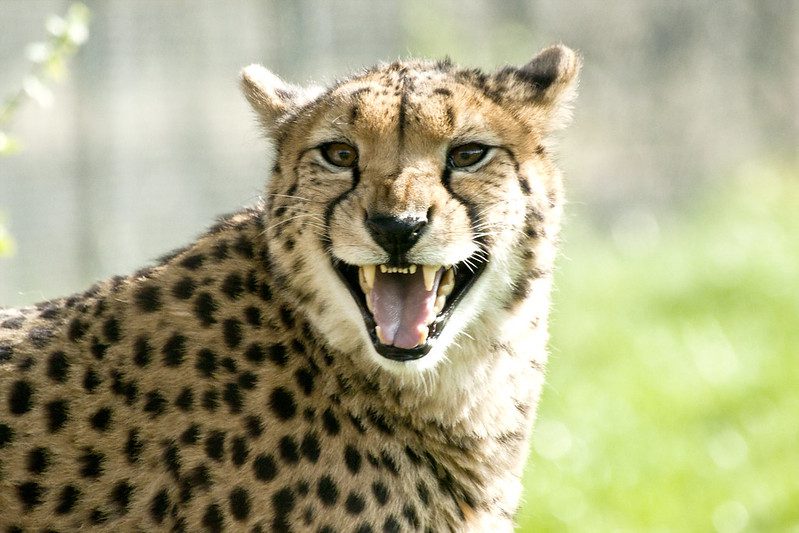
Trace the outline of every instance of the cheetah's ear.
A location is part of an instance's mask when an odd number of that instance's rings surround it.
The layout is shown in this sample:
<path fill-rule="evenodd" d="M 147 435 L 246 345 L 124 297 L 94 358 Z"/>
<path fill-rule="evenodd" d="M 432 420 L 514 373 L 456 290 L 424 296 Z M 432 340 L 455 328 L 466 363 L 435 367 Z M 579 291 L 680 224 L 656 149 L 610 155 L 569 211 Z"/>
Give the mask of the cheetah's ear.
<path fill-rule="evenodd" d="M 532 60 L 523 66 L 513 69 L 514 77 L 521 86 L 517 85 L 511 91 L 515 88 L 525 103 L 532 104 L 536 111 L 537 116 L 543 110 L 547 131 L 560 129 L 568 123 L 571 116 L 571 105 L 576 95 L 578 76 L 581 66 L 581 61 L 578 55 L 568 47 L 559 44 L 547 48 L 538 53 Z"/>
<path fill-rule="evenodd" d="M 252 64 L 242 70 L 240 76 L 240 85 L 245 96 L 258 115 L 260 122 L 266 130 L 267 135 L 271 135 L 275 130 L 281 119 L 288 113 L 315 99 L 322 92 L 322 88 L 314 87 L 304 88 L 288 84 L 259 64 Z"/>

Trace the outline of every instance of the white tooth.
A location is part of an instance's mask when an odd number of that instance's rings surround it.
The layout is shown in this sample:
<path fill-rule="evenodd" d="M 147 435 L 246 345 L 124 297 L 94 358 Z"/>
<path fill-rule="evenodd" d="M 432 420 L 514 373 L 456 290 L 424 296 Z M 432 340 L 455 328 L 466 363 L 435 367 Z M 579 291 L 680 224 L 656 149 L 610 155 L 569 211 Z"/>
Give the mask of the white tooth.
<path fill-rule="evenodd" d="M 444 273 L 440 282 L 438 289 L 437 294 L 446 296 L 450 294 L 454 287 L 454 273 L 452 269 L 447 269 Z"/>
<path fill-rule="evenodd" d="M 437 265 L 422 265 L 423 270 L 424 282 L 426 291 L 432 291 L 435 279 L 436 274 L 440 267 Z"/>
<path fill-rule="evenodd" d="M 386 273 L 388 270 L 387 266 L 385 264 L 381 264 L 380 267 L 380 269 L 382 273 Z"/>
<path fill-rule="evenodd" d="M 380 342 L 384 344 L 387 344 L 386 340 L 383 336 L 383 334 L 382 330 L 380 326 L 376 326 L 375 329 L 376 334 Z"/>
<path fill-rule="evenodd" d="M 367 292 L 366 293 L 366 302 L 368 310 L 373 314 L 374 314 L 374 308 L 371 295 L 371 291 Z"/>
<path fill-rule="evenodd" d="M 415 274 L 415 273 L 417 269 L 417 265 L 413 264 L 409 267 L 410 274 Z"/>
<path fill-rule="evenodd" d="M 421 325 L 423 326 L 419 326 L 419 339 L 417 345 L 421 345 L 425 343 L 427 339 L 428 335 L 428 327 L 425 325 Z"/>
<path fill-rule="evenodd" d="M 440 313 L 444 306 L 446 301 L 446 296 L 441 295 L 437 297 L 434 306 L 434 310 L 436 314 Z"/>
<path fill-rule="evenodd" d="M 375 271 L 376 271 L 375 266 L 375 265 L 371 264 L 362 266 L 362 271 L 364 278 L 365 283 L 370 290 L 374 287 Z"/>

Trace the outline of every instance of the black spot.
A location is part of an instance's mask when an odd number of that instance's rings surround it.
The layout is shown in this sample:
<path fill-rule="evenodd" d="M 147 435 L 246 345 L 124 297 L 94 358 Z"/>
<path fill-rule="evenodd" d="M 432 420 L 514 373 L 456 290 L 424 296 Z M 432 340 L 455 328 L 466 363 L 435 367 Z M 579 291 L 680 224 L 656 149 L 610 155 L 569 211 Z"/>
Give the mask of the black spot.
<path fill-rule="evenodd" d="M 192 389 L 188 387 L 185 387 L 178 396 L 175 401 L 175 405 L 179 407 L 182 411 L 189 411 L 193 409 L 194 395 Z"/>
<path fill-rule="evenodd" d="M 102 343 L 100 341 L 97 337 L 92 337 L 92 343 L 90 349 L 92 354 L 96 359 L 101 360 L 103 359 L 107 350 L 109 346 L 108 344 Z"/>
<path fill-rule="evenodd" d="M 9 329 L 16 330 L 21 329 L 26 319 L 24 316 L 20 316 L 8 319 L 0 323 L 0 327 L 5 329 Z"/>
<path fill-rule="evenodd" d="M 285 347 L 282 345 L 279 344 L 270 346 L 269 351 L 269 358 L 272 362 L 281 367 L 286 365 L 288 361 L 288 356 Z"/>
<path fill-rule="evenodd" d="M 312 393 L 314 386 L 314 377 L 310 369 L 306 368 L 299 368 L 295 373 L 295 378 L 297 382 L 302 389 L 305 395 L 309 395 Z"/>
<path fill-rule="evenodd" d="M 364 523 L 364 524 L 359 525 L 357 529 L 356 528 L 355 533 L 374 533 L 374 531 L 370 525 Z"/>
<path fill-rule="evenodd" d="M 0 422 L 0 450 L 6 446 L 13 440 L 14 436 L 14 432 L 12 428 L 6 424 Z"/>
<path fill-rule="evenodd" d="M 364 510 L 365 506 L 365 502 L 364 498 L 360 495 L 355 493 L 350 493 L 347 498 L 345 502 L 345 508 L 347 512 L 354 515 L 358 515 Z"/>
<path fill-rule="evenodd" d="M 246 519 L 250 512 L 251 508 L 250 498 L 246 490 L 240 487 L 236 487 L 231 491 L 229 499 L 231 515 L 237 520 L 242 520 Z"/>
<path fill-rule="evenodd" d="M 404 451 L 406 455 L 413 464 L 417 466 L 421 464 L 422 460 L 416 452 L 408 446 L 406 444 Z"/>
<path fill-rule="evenodd" d="M 208 292 L 200 292 L 194 302 L 194 311 L 201 324 L 206 327 L 217 322 L 217 321 L 214 315 L 218 310 L 218 305 L 212 295 Z"/>
<path fill-rule="evenodd" d="M 303 410 L 303 416 L 307 421 L 312 423 L 315 421 L 316 417 L 316 412 L 314 408 L 308 407 Z"/>
<path fill-rule="evenodd" d="M 18 362 L 18 369 L 21 371 L 27 371 L 31 369 L 34 365 L 35 361 L 33 357 L 26 357 Z"/>
<path fill-rule="evenodd" d="M 148 365 L 152 358 L 152 347 L 146 337 L 140 336 L 134 341 L 134 355 L 133 359 L 135 364 L 140 367 L 144 367 Z"/>
<path fill-rule="evenodd" d="M 262 314 L 260 309 L 256 307 L 250 306 L 245 309 L 244 312 L 245 319 L 247 323 L 256 328 L 262 326 Z"/>
<path fill-rule="evenodd" d="M 210 412 L 215 412 L 219 405 L 219 393 L 216 388 L 211 388 L 203 393 L 202 400 L 202 404 L 203 408 Z"/>
<path fill-rule="evenodd" d="M 393 435 L 394 431 L 387 421 L 384 416 L 373 409 L 369 408 L 367 411 L 367 417 L 372 424 L 372 425 L 376 427 L 380 432 L 390 436 Z"/>
<path fill-rule="evenodd" d="M 223 240 L 215 244 L 213 248 L 213 255 L 216 260 L 219 261 L 226 259 L 228 256 L 228 250 L 229 246 L 227 241 Z"/>
<path fill-rule="evenodd" d="M 154 312 L 161 308 L 160 288 L 158 286 L 150 284 L 145 284 L 138 288 L 134 293 L 134 300 L 139 309 L 147 313 Z"/>
<path fill-rule="evenodd" d="M 98 508 L 94 508 L 91 512 L 89 516 L 89 520 L 92 525 L 98 525 L 104 523 L 108 520 L 108 516 L 106 512 Z"/>
<path fill-rule="evenodd" d="M 204 255 L 200 254 L 194 254 L 186 257 L 179 262 L 180 266 L 181 266 L 189 270 L 196 270 L 201 267 L 205 259 Z"/>
<path fill-rule="evenodd" d="M 380 460 L 370 452 L 368 452 L 367 455 L 367 459 L 369 463 L 370 463 L 372 467 L 378 470 L 381 468 Z"/>
<path fill-rule="evenodd" d="M 279 442 L 279 450 L 281 458 L 287 463 L 292 464 L 296 464 L 300 459 L 298 443 L 293 437 L 287 435 L 281 438 Z"/>
<path fill-rule="evenodd" d="M 165 448 L 162 458 L 168 472 L 172 473 L 175 479 L 179 479 L 180 475 L 181 461 L 178 448 L 174 442 L 170 442 Z"/>
<path fill-rule="evenodd" d="M 223 461 L 224 449 L 225 432 L 216 430 L 210 432 L 206 438 L 204 446 L 206 455 L 210 458 L 217 461 Z"/>
<path fill-rule="evenodd" d="M 427 487 L 423 481 L 419 481 L 417 484 L 417 491 L 421 502 L 426 506 L 428 505 L 430 500 L 429 497 L 429 491 Z"/>
<path fill-rule="evenodd" d="M 291 311 L 286 306 L 281 306 L 279 311 L 281 319 L 286 329 L 292 330 L 295 324 L 294 317 Z"/>
<path fill-rule="evenodd" d="M 154 390 L 147 393 L 145 397 L 144 411 L 150 414 L 152 418 L 156 418 L 165 412 L 168 401 L 161 392 L 157 390 Z"/>
<path fill-rule="evenodd" d="M 166 342 L 162 349 L 163 360 L 165 365 L 171 367 L 179 366 L 184 360 L 186 352 L 185 344 L 186 338 L 182 335 L 175 333 Z"/>
<path fill-rule="evenodd" d="M 144 444 L 140 437 L 139 432 L 135 429 L 133 429 L 128 432 L 128 436 L 125 445 L 125 454 L 129 463 L 133 464 L 137 463 L 141 455 L 144 445 Z"/>
<path fill-rule="evenodd" d="M 241 412 L 243 404 L 243 400 L 239 386 L 235 383 L 227 383 L 223 393 L 223 399 L 228 406 L 231 413 L 237 413 Z"/>
<path fill-rule="evenodd" d="M 300 480 L 297 484 L 296 489 L 298 494 L 302 497 L 306 496 L 309 492 L 310 490 L 310 486 L 308 482 L 304 480 Z"/>
<path fill-rule="evenodd" d="M 43 447 L 36 447 L 28 452 L 27 457 L 27 470 L 32 474 L 40 474 L 46 471 L 50 465 L 50 460 L 51 454 L 47 448 Z"/>
<path fill-rule="evenodd" d="M 119 342 L 121 335 L 120 327 L 119 322 L 115 317 L 110 317 L 104 322 L 103 327 L 103 332 L 108 342 L 113 344 Z"/>
<path fill-rule="evenodd" d="M 67 335 L 69 340 L 73 342 L 77 342 L 84 336 L 88 329 L 88 325 L 83 321 L 76 317 L 71 320 L 68 329 Z"/>
<path fill-rule="evenodd" d="M 112 418 L 112 411 L 109 407 L 104 407 L 97 410 L 89 419 L 90 424 L 95 430 L 103 432 L 107 430 Z"/>
<path fill-rule="evenodd" d="M 268 284 L 264 282 L 262 282 L 259 287 L 259 296 L 262 300 L 267 302 L 271 301 L 272 297 L 272 293 L 270 288 Z"/>
<path fill-rule="evenodd" d="M 322 415 L 323 421 L 323 425 L 327 433 L 332 436 L 338 435 L 340 431 L 340 424 L 335 416 L 330 409 L 326 409 Z"/>
<path fill-rule="evenodd" d="M 161 524 L 166 516 L 170 504 L 170 500 L 166 489 L 162 488 L 151 500 L 149 509 L 151 517 L 156 523 Z"/>
<path fill-rule="evenodd" d="M 260 418 L 254 415 L 250 415 L 245 418 L 245 423 L 247 430 L 248 434 L 253 438 L 259 437 L 263 431 L 263 424 Z"/>
<path fill-rule="evenodd" d="M 207 507 L 202 519 L 202 523 L 210 533 L 219 533 L 223 531 L 224 519 L 221 508 L 217 503 L 212 503 Z"/>
<path fill-rule="evenodd" d="M 273 480 L 277 474 L 277 466 L 272 456 L 265 454 L 260 454 L 253 460 L 253 470 L 256 478 L 261 481 L 267 482 Z"/>
<path fill-rule="evenodd" d="M 247 259 L 251 259 L 255 257 L 253 244 L 246 236 L 242 235 L 238 237 L 233 246 L 234 250 L 241 255 Z"/>
<path fill-rule="evenodd" d="M 17 495 L 25 510 L 29 511 L 33 508 L 41 504 L 45 492 L 43 487 L 37 483 L 32 481 L 28 481 L 20 484 L 17 487 Z"/>
<path fill-rule="evenodd" d="M 8 399 L 9 409 L 12 414 L 17 415 L 21 415 L 30 411 L 33 406 L 33 388 L 31 384 L 24 380 L 20 380 L 13 383 Z"/>
<path fill-rule="evenodd" d="M 275 493 L 272 497 L 272 505 L 277 516 L 284 517 L 292 511 L 295 505 L 295 497 L 293 492 L 290 488 L 285 487 Z"/>
<path fill-rule="evenodd" d="M 36 348 L 43 349 L 51 342 L 53 335 L 53 331 L 49 329 L 36 327 L 30 330 L 27 336 L 28 341 Z"/>
<path fill-rule="evenodd" d="M 410 504 L 406 504 L 403 508 L 403 515 L 407 521 L 409 525 L 415 529 L 418 529 L 420 526 L 419 519 L 414 506 Z"/>
<path fill-rule="evenodd" d="M 257 343 L 253 343 L 246 349 L 244 355 L 247 360 L 254 363 L 259 363 L 263 362 L 266 357 L 266 355 L 261 345 Z"/>
<path fill-rule="evenodd" d="M 62 490 L 58 498 L 58 502 L 55 509 L 56 514 L 62 515 L 71 512 L 80 498 L 81 494 L 80 490 L 72 485 L 67 485 Z"/>
<path fill-rule="evenodd" d="M 233 300 L 237 299 L 244 291 L 243 279 L 241 275 L 235 272 L 228 275 L 223 281 L 221 287 L 222 292 L 229 298 Z"/>
<path fill-rule="evenodd" d="M 272 391 L 270 396 L 269 405 L 277 417 L 284 421 L 292 419 L 296 414 L 297 406 L 293 394 L 287 389 L 283 387 L 278 387 Z"/>
<path fill-rule="evenodd" d="M 55 305 L 43 308 L 40 314 L 40 317 L 47 320 L 53 320 L 57 319 L 60 315 L 61 311 Z"/>
<path fill-rule="evenodd" d="M 360 471 L 362 462 L 362 458 L 360 453 L 351 445 L 347 445 L 344 452 L 345 463 L 348 469 L 352 474 L 356 474 Z"/>
<path fill-rule="evenodd" d="M 134 404 L 138 396 L 138 387 L 134 379 L 126 381 L 124 374 L 116 370 L 111 372 L 112 382 L 111 389 L 114 394 L 124 396 L 128 405 Z"/>
<path fill-rule="evenodd" d="M 192 278 L 186 276 L 174 284 L 172 288 L 172 295 L 177 298 L 183 300 L 189 299 L 192 295 L 196 287 L 194 282 Z"/>
<path fill-rule="evenodd" d="M 101 379 L 98 373 L 90 366 L 86 371 L 84 375 L 83 382 L 83 387 L 87 392 L 92 393 L 101 383 Z"/>
<path fill-rule="evenodd" d="M 82 477 L 93 478 L 98 478 L 103 472 L 103 464 L 105 460 L 104 454 L 91 448 L 86 448 L 83 453 L 78 459 L 80 465 L 79 472 Z"/>
<path fill-rule="evenodd" d="M 239 386 L 243 389 L 249 390 L 254 388 L 257 383 L 258 379 L 254 373 L 249 371 L 245 371 L 239 375 L 237 381 Z"/>
<path fill-rule="evenodd" d="M 451 96 L 452 94 L 450 90 L 446 88 L 442 88 L 440 87 L 433 90 L 433 93 L 438 94 L 444 96 Z"/>
<path fill-rule="evenodd" d="M 398 475 L 399 471 L 399 468 L 394 458 L 385 451 L 381 451 L 381 461 L 384 466 L 394 475 Z"/>
<path fill-rule="evenodd" d="M 400 533 L 401 529 L 399 523 L 393 515 L 391 515 L 384 521 L 383 532 L 386 533 Z"/>
<path fill-rule="evenodd" d="M 0 364 L 5 363 L 11 360 L 13 353 L 13 349 L 11 345 L 4 343 L 0 344 Z"/>
<path fill-rule="evenodd" d="M 67 421 L 69 416 L 69 408 L 68 403 L 64 400 L 54 400 L 45 405 L 45 409 L 46 413 L 48 430 L 51 434 L 63 428 Z"/>
<path fill-rule="evenodd" d="M 209 349 L 203 347 L 197 354 L 197 359 L 194 367 L 205 377 L 211 377 L 217 369 L 217 355 Z"/>
<path fill-rule="evenodd" d="M 54 351 L 49 357 L 47 363 L 47 374 L 50 379 L 58 383 L 64 383 L 67 378 L 70 366 L 70 363 L 66 355 L 63 351 Z"/>
<path fill-rule="evenodd" d="M 229 356 L 221 359 L 219 364 L 223 368 L 229 372 L 234 373 L 237 371 L 238 366 L 235 359 Z"/>
<path fill-rule="evenodd" d="M 120 514 L 124 514 L 128 511 L 130 500 L 134 490 L 134 486 L 130 484 L 126 479 L 117 483 L 113 488 L 111 494 L 111 500 L 118 507 L 118 511 Z"/>
<path fill-rule="evenodd" d="M 237 466 L 242 466 L 246 461 L 249 454 L 249 448 L 245 437 L 241 436 L 237 436 L 232 440 L 231 447 L 231 461 Z"/>
<path fill-rule="evenodd" d="M 324 506 L 332 506 L 337 502 L 339 493 L 338 489 L 333 479 L 329 476 L 323 476 L 319 481 L 317 488 L 317 495 Z"/>
<path fill-rule="evenodd" d="M 238 347 L 242 341 L 242 323 L 237 319 L 230 318 L 232 319 L 226 319 L 223 323 L 223 337 L 227 346 L 232 349 Z"/>
<path fill-rule="evenodd" d="M 359 433 L 363 434 L 366 432 L 366 428 L 361 419 L 357 416 L 349 412 L 348 417 L 353 426 Z"/>
<path fill-rule="evenodd" d="M 199 439 L 200 431 L 200 427 L 197 423 L 193 423 L 182 433 L 180 439 L 183 444 L 189 445 L 193 445 L 197 443 Z"/>
<path fill-rule="evenodd" d="M 318 461 L 321 451 L 319 440 L 316 434 L 312 432 L 309 432 L 303 438 L 300 448 L 302 455 L 311 462 L 315 463 Z"/>
<path fill-rule="evenodd" d="M 380 506 L 385 506 L 389 499 L 389 491 L 386 485 L 379 481 L 377 481 L 372 484 L 372 493 L 375 499 Z"/>

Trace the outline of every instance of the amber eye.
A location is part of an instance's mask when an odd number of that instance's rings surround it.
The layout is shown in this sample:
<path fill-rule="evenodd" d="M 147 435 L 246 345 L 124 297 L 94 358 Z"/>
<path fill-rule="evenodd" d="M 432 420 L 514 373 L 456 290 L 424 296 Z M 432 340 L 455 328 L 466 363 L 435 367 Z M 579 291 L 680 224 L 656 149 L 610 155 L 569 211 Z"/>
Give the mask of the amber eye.
<path fill-rule="evenodd" d="M 454 148 L 449 151 L 447 158 L 447 163 L 450 168 L 463 168 L 471 166 L 481 161 L 488 152 L 489 147 L 476 143 L 468 143 Z"/>
<path fill-rule="evenodd" d="M 354 166 L 358 158 L 357 150 L 351 145 L 341 142 L 333 142 L 322 145 L 320 148 L 321 154 L 327 162 L 335 166 L 345 168 L 350 168 Z"/>

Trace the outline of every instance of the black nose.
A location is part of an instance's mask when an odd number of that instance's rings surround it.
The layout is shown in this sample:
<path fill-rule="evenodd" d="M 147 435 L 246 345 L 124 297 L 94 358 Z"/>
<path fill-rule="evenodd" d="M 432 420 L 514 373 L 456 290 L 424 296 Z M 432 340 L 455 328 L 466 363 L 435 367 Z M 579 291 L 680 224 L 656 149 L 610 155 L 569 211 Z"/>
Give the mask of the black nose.
<path fill-rule="evenodd" d="M 401 218 L 383 215 L 370 215 L 366 221 L 366 225 L 375 242 L 391 255 L 392 260 L 398 261 L 401 255 L 410 250 L 420 237 L 427 223 L 427 219 L 411 218 Z"/>

